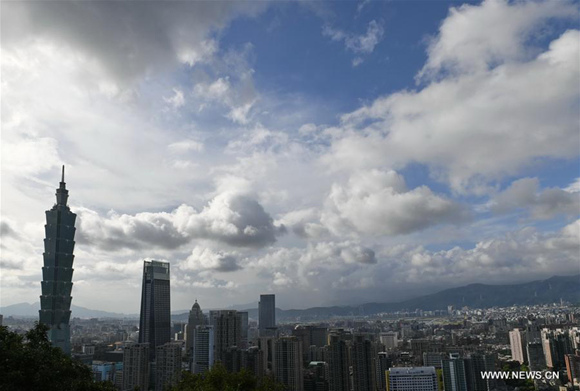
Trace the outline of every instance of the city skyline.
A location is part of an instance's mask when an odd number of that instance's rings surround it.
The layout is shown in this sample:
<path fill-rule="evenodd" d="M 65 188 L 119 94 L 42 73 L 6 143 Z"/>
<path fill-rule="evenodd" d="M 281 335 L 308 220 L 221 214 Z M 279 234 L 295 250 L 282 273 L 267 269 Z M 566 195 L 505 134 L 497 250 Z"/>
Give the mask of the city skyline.
<path fill-rule="evenodd" d="M 255 302 L 262 292 L 275 292 L 279 308 L 294 308 L 396 301 L 471 283 L 515 283 L 579 273 L 580 228 L 579 131 L 580 36 L 576 1 L 511 2 L 491 0 L 475 3 L 373 2 L 236 3 L 174 2 L 161 12 L 160 4 L 83 2 L 72 10 L 67 3 L 3 3 L 2 24 L 2 245 L 1 306 L 37 301 L 43 261 L 43 216 L 61 165 L 66 164 L 68 185 L 75 195 L 69 206 L 77 216 L 74 283 L 76 305 L 116 312 L 137 313 L 144 258 L 171 263 L 171 308 L 188 309 L 197 298 L 206 309 Z M 302 22 L 300 32 L 290 20 Z"/>

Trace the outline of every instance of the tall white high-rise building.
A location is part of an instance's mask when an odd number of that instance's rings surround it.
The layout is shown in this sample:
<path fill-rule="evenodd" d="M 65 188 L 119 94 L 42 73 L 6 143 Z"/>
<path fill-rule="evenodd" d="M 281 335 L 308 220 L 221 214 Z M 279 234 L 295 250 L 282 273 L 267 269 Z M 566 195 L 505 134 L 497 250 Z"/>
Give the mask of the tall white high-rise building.
<path fill-rule="evenodd" d="M 438 383 L 436 371 L 434 367 L 402 367 L 400 368 L 391 368 L 387 374 L 387 391 L 438 391 Z"/>
<path fill-rule="evenodd" d="M 518 361 L 521 365 L 525 361 L 524 339 L 525 338 L 521 330 L 517 329 L 517 328 L 509 332 L 510 345 L 512 358 L 514 361 Z"/>

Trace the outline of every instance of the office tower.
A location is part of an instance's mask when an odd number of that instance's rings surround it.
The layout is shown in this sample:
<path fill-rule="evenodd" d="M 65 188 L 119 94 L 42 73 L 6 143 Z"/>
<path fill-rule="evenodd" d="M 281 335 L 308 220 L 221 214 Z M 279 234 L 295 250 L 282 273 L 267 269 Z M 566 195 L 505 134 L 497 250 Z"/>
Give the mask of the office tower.
<path fill-rule="evenodd" d="M 258 340 L 258 345 L 263 354 L 262 358 L 263 358 L 262 366 L 264 374 L 273 375 L 275 372 L 275 345 L 276 337 L 260 337 Z"/>
<path fill-rule="evenodd" d="M 349 371 L 348 350 L 346 343 L 338 333 L 333 333 L 329 335 L 329 343 L 327 347 L 327 356 L 329 368 L 329 379 L 330 391 L 350 391 Z"/>
<path fill-rule="evenodd" d="M 327 361 L 326 356 L 326 348 L 325 346 L 321 347 L 318 347 L 312 344 L 309 348 L 308 354 L 308 358 L 307 362 L 316 361 L 322 361 L 326 362 Z"/>
<path fill-rule="evenodd" d="M 568 330 L 557 329 L 552 331 L 544 330 L 542 332 L 542 336 L 545 358 L 546 356 L 546 362 L 548 367 L 554 370 L 560 370 L 565 368 L 565 355 L 573 353 L 572 344 Z"/>
<path fill-rule="evenodd" d="M 432 352 L 424 352 L 423 355 L 423 366 L 431 367 L 432 366 L 436 368 L 437 369 L 441 369 L 442 367 L 442 361 L 444 357 L 444 353 Z"/>
<path fill-rule="evenodd" d="M 292 331 L 292 336 L 296 337 L 300 342 L 303 355 L 303 362 L 309 362 L 310 356 L 311 336 L 311 331 L 309 327 L 298 325 Z"/>
<path fill-rule="evenodd" d="M 353 375 L 353 390 L 356 391 L 375 390 L 376 386 L 376 350 L 372 342 L 364 335 L 355 335 L 350 350 Z"/>
<path fill-rule="evenodd" d="M 445 391 L 467 391 L 467 380 L 466 376 L 465 363 L 463 359 L 456 354 L 450 354 L 449 358 L 442 361 L 443 376 Z"/>
<path fill-rule="evenodd" d="M 191 372 L 196 374 L 205 372 L 213 366 L 214 362 L 214 330 L 213 326 L 203 325 L 197 325 L 193 331 L 193 340 L 192 365 Z"/>
<path fill-rule="evenodd" d="M 141 390 L 149 390 L 149 367 L 150 347 L 149 343 L 140 343 L 136 344 L 129 344 L 125 346 L 123 354 L 123 391 L 132 391 L 137 387 Z"/>
<path fill-rule="evenodd" d="M 171 341 L 171 332 L 170 297 L 170 286 L 169 263 L 153 261 L 144 261 L 141 304 L 139 335 L 139 343 L 150 343 L 150 360 L 154 360 L 157 347 Z"/>
<path fill-rule="evenodd" d="M 411 350 L 414 357 L 422 357 L 423 353 L 429 351 L 430 347 L 431 341 L 424 339 L 415 339 L 411 340 Z"/>
<path fill-rule="evenodd" d="M 472 353 L 469 358 L 464 360 L 466 372 L 466 378 L 469 391 L 489 391 L 495 389 L 495 381 L 491 379 L 484 379 L 481 375 L 482 372 L 487 372 L 495 370 L 495 356 L 491 354 L 477 353 Z"/>
<path fill-rule="evenodd" d="M 392 361 L 389 357 L 387 352 L 377 352 L 376 369 L 376 384 L 377 390 L 382 391 L 386 391 L 387 384 L 386 373 L 391 366 L 392 365 Z"/>
<path fill-rule="evenodd" d="M 189 358 L 191 358 L 193 354 L 194 335 L 194 331 L 197 326 L 205 324 L 205 317 L 196 299 L 189 314 L 188 323 L 186 327 L 186 353 Z"/>
<path fill-rule="evenodd" d="M 235 373 L 240 371 L 243 369 L 242 362 L 243 349 L 236 346 L 233 346 L 226 349 L 224 355 L 223 360 L 223 364 L 227 372 L 231 373 Z"/>
<path fill-rule="evenodd" d="M 379 337 L 380 341 L 385 347 L 385 349 L 390 350 L 395 349 L 398 345 L 398 333 L 396 332 L 384 332 L 386 333 L 381 333 Z"/>
<path fill-rule="evenodd" d="M 311 347 L 325 347 L 327 340 L 327 327 L 307 326 L 298 325 L 292 331 L 292 335 L 298 338 L 301 342 L 303 354 L 303 361 L 306 362 L 312 361 L 316 361 L 316 359 L 312 359 L 311 354 Z"/>
<path fill-rule="evenodd" d="M 44 257 L 44 265 L 42 269 L 43 279 L 41 283 L 39 322 L 49 326 L 48 337 L 53 346 L 61 348 L 69 356 L 71 352 L 70 339 L 70 319 L 71 313 L 70 308 L 72 299 L 71 294 L 73 284 L 72 279 L 73 272 L 75 224 L 76 214 L 72 213 L 67 205 L 68 193 L 64 177 L 64 165 L 62 171 L 62 178 L 59 187 L 56 191 L 56 203 L 50 210 L 46 211 L 46 220 L 43 259 Z"/>
<path fill-rule="evenodd" d="M 438 391 L 438 383 L 436 371 L 434 367 L 402 367 L 400 368 L 392 368 L 388 371 L 387 378 L 387 391 Z M 449 391 L 453 391 L 450 388 Z"/>
<path fill-rule="evenodd" d="M 249 322 L 249 313 L 246 311 L 238 311 L 239 314 L 241 318 L 241 342 L 240 347 L 243 349 L 247 349 L 248 345 Z"/>
<path fill-rule="evenodd" d="M 162 391 L 166 389 L 166 387 L 176 385 L 181 379 L 182 344 L 178 342 L 170 342 L 157 347 L 155 369 L 156 374 L 155 379 L 155 391 Z"/>
<path fill-rule="evenodd" d="M 304 391 L 329 391 L 328 374 L 328 366 L 327 362 L 315 361 L 310 362 L 304 375 Z"/>
<path fill-rule="evenodd" d="M 565 363 L 566 369 L 568 376 L 569 381 L 575 386 L 580 385 L 580 352 L 576 350 L 576 354 L 565 354 Z"/>
<path fill-rule="evenodd" d="M 226 349 L 234 346 L 237 347 L 241 346 L 242 330 L 242 317 L 236 310 L 220 310 L 218 311 L 210 311 L 210 323 L 214 328 L 214 345 L 215 347 L 214 360 L 224 362 Z"/>
<path fill-rule="evenodd" d="M 509 332 L 510 344 L 512 359 L 519 362 L 521 364 L 525 363 L 524 352 L 524 347 L 525 337 L 522 331 L 517 328 Z"/>
<path fill-rule="evenodd" d="M 243 352 L 242 357 L 242 367 L 252 374 L 258 378 L 264 377 L 264 364 L 263 366 L 264 358 L 264 352 L 257 346 L 252 346 Z"/>
<path fill-rule="evenodd" d="M 553 368 L 552 356 L 551 351 L 551 346 L 549 336 L 549 330 L 545 329 L 544 328 L 541 332 L 541 339 L 542 347 L 546 365 L 546 367 L 551 368 Z"/>
<path fill-rule="evenodd" d="M 259 320 L 258 327 L 259 325 L 260 336 L 268 336 L 272 334 L 272 330 L 276 328 L 275 309 L 275 294 L 262 294 L 258 305 L 259 311 Z"/>
<path fill-rule="evenodd" d="M 540 341 L 533 342 L 529 342 L 526 347 L 527 355 L 527 361 L 529 365 L 530 370 L 535 371 L 542 370 L 546 368 L 546 360 L 543 349 L 542 342 Z"/>
<path fill-rule="evenodd" d="M 301 344 L 297 337 L 281 337 L 275 341 L 275 377 L 277 381 L 285 385 L 287 391 L 303 391 L 302 355 Z"/>

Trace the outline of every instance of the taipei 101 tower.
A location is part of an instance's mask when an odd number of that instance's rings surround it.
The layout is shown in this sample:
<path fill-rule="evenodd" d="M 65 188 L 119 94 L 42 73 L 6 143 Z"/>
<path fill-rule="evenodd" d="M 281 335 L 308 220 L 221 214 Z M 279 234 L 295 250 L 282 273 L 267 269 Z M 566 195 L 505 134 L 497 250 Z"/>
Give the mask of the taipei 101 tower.
<path fill-rule="evenodd" d="M 46 218 L 44 248 L 44 266 L 42 270 L 43 277 L 39 316 L 40 323 L 49 326 L 48 336 L 53 346 L 61 348 L 65 353 L 70 355 L 71 350 L 70 337 L 71 296 L 72 286 L 74 238 L 76 214 L 72 213 L 67 205 L 68 193 L 65 182 L 63 165 L 62 170 L 62 178 L 59 187 L 56 191 L 56 203 L 50 210 L 46 211 Z"/>

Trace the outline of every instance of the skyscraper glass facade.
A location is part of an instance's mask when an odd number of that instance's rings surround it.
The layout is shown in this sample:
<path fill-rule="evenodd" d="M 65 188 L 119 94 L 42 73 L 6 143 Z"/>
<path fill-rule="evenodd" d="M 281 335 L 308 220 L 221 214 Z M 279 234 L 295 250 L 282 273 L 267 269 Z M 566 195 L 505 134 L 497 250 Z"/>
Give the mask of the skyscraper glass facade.
<path fill-rule="evenodd" d="M 144 261 L 141 305 L 139 335 L 139 343 L 150 343 L 150 359 L 153 360 L 155 356 L 156 347 L 164 344 L 170 342 L 171 332 L 170 299 L 170 284 L 169 263 L 153 261 Z"/>
<path fill-rule="evenodd" d="M 40 298 L 39 322 L 49 326 L 48 337 L 53 346 L 61 348 L 66 354 L 70 354 L 71 350 L 70 341 L 70 328 L 72 280 L 73 271 L 75 226 L 76 214 L 72 213 L 67 205 L 68 193 L 64 179 L 64 165 L 62 171 L 62 177 L 59 187 L 56 192 L 56 203 L 50 210 L 46 211 L 46 220 L 43 259 L 44 257 L 44 265 L 42 269 L 43 278 L 41 284 L 42 294 Z"/>

